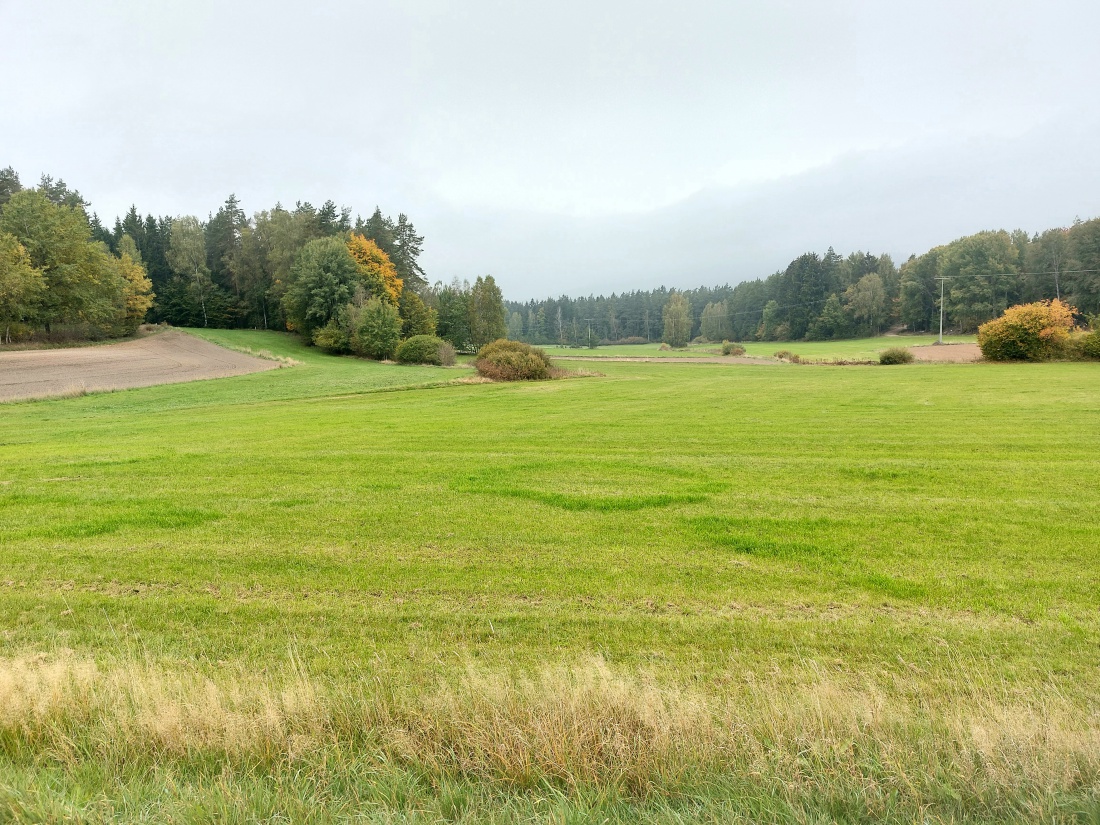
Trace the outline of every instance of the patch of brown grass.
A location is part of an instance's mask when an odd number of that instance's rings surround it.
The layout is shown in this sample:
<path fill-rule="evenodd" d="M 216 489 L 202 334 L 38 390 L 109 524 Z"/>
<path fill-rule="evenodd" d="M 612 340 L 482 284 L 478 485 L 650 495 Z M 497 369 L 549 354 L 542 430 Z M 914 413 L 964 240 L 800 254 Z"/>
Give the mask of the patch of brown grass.
<path fill-rule="evenodd" d="M 451 380 L 446 383 L 459 385 L 466 384 L 481 384 L 496 383 L 490 378 L 480 375 L 470 375 Z"/>
<path fill-rule="evenodd" d="M 8 399 L 0 398 L 0 404 L 37 402 L 51 400 L 82 397 L 94 393 L 107 393 L 119 391 L 119 387 L 98 387 L 93 390 L 88 390 L 84 383 L 71 383 L 66 388 Z"/>
<path fill-rule="evenodd" d="M 0 660 L 0 751 L 36 753 L 73 765 L 86 760 L 171 760 L 205 753 L 252 761 L 308 761 L 323 753 L 373 752 L 381 768 L 387 761 L 411 765 L 435 775 L 457 774 L 527 788 L 548 780 L 569 787 L 606 786 L 637 794 L 664 793 L 708 776 L 741 777 L 769 792 L 795 800 L 801 795 L 856 794 L 869 800 L 899 799 L 917 808 L 942 796 L 991 800 L 1005 794 L 1036 799 L 1084 788 L 1100 795 L 1100 711 L 1067 701 L 1054 690 L 1034 690 L 1027 699 L 1000 697 L 995 679 L 970 679 L 954 697 L 940 692 L 907 696 L 899 687 L 867 684 L 857 688 L 825 675 L 805 685 L 752 684 L 703 690 L 665 683 L 644 674 L 617 672 L 601 661 L 551 667 L 524 676 L 472 668 L 427 690 L 401 692 L 381 678 L 353 684 L 316 681 L 297 668 L 278 681 L 241 673 L 217 678 L 138 665 L 101 667 L 90 661 L 63 657 Z"/>
<path fill-rule="evenodd" d="M 555 379 L 564 379 L 594 377 L 605 377 L 605 374 L 597 371 L 583 368 L 566 369 L 559 367 L 553 367 L 551 370 L 551 377 Z"/>

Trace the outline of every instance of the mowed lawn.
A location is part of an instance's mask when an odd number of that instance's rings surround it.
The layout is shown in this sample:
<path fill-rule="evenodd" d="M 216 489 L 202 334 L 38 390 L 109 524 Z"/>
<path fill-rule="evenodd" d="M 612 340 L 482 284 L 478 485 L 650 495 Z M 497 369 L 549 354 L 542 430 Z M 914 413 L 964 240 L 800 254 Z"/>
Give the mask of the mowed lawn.
<path fill-rule="evenodd" d="M 323 356 L 274 333 L 218 332 L 209 339 L 298 359 L 300 366 L 236 378 L 0 407 L 0 653 L 7 662 L 95 661 L 105 672 L 133 664 L 170 673 L 302 675 L 339 689 L 373 679 L 393 695 L 415 695 L 474 667 L 515 678 L 553 666 L 589 663 L 715 699 L 764 683 L 781 692 L 829 679 L 848 690 L 877 690 L 919 703 L 964 695 L 978 682 L 1006 701 L 1063 700 L 1094 733 L 1100 692 L 1100 372 L 1094 364 L 813 367 L 606 363 L 601 376 L 531 384 L 445 384 L 471 370 L 391 366 Z M 123 793 L 102 778 L 75 778 L 9 731 L 11 783 L 52 775 L 61 800 Z M 1095 775 L 1087 772 L 1057 792 L 1071 794 L 1070 814 L 1097 813 Z M 960 799 L 943 819 L 1000 811 L 989 799 Z M 737 806 L 708 809 L 708 801 L 674 816 L 733 822 Z M 410 795 L 371 801 L 372 809 L 407 816 Z M 814 809 L 772 810 L 775 821 L 815 821 Z M 861 817 L 858 793 L 837 816 Z M 546 810 L 530 802 L 531 821 L 545 821 Z"/>

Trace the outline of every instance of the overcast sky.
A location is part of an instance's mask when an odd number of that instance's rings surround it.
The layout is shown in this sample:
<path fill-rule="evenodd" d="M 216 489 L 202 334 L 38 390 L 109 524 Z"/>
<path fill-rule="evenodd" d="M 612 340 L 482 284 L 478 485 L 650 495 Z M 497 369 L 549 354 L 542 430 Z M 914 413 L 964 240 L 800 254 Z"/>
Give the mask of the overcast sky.
<path fill-rule="evenodd" d="M 198 2 L 0 0 L 0 166 L 13 165 L 28 184 L 45 171 L 80 189 L 107 224 L 134 202 L 141 213 L 206 215 L 234 192 L 248 211 L 330 198 L 359 212 L 407 213 L 426 239 L 422 262 L 433 280 L 493 273 L 509 299 L 731 281 L 768 275 L 804 251 L 869 249 L 901 259 L 985 227 L 1038 230 L 1100 215 L 1099 4 L 1094 0 L 720 2 L 411 0 L 388 2 Z"/>

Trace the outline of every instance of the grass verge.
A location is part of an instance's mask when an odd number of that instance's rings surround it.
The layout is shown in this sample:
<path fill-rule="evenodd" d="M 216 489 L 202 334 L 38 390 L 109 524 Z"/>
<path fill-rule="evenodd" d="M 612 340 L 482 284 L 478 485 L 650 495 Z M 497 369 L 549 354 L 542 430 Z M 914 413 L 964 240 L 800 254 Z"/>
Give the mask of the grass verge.
<path fill-rule="evenodd" d="M 797 689 L 759 681 L 719 693 L 614 670 L 601 661 L 544 668 L 527 675 L 488 672 L 472 665 L 419 694 L 394 693 L 386 679 L 367 679 L 353 684 L 314 680 L 299 669 L 277 680 L 244 673 L 212 678 L 126 664 L 102 668 L 89 661 L 61 658 L 0 662 L 0 778 L 13 782 L 28 769 L 39 768 L 73 785 L 88 764 L 115 766 L 121 773 L 169 771 L 191 793 L 210 794 L 201 787 L 215 765 L 240 777 L 292 780 L 304 800 L 321 792 L 324 803 L 308 817 L 319 822 L 354 805 L 360 814 L 409 814 L 407 797 L 363 806 L 340 790 L 365 774 L 392 786 L 420 776 L 432 780 L 418 795 L 438 809 L 456 804 L 447 788 L 465 787 L 463 813 L 486 815 L 505 797 L 513 805 L 547 791 L 565 800 L 603 799 L 644 811 L 693 797 L 747 818 L 766 814 L 775 821 L 803 821 L 800 811 L 825 810 L 850 821 L 1046 821 L 1097 812 L 1100 771 L 1100 716 L 1054 692 L 1034 691 L 1025 699 L 1006 695 L 995 674 L 971 674 L 952 694 L 921 695 L 905 684 L 849 684 L 847 676 L 824 674 Z M 278 813 L 254 801 L 246 815 L 259 819 Z M 477 787 L 493 792 L 479 801 Z"/>

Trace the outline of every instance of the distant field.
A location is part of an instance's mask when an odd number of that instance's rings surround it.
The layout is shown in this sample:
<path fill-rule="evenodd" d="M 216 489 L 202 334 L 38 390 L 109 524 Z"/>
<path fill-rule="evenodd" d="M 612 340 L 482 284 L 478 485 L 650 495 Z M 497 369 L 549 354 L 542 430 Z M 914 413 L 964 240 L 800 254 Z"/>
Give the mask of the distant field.
<path fill-rule="evenodd" d="M 539 822 L 1086 822 L 1100 817 L 1100 376 L 1094 364 L 865 366 L 822 369 L 606 362 L 603 377 L 520 385 L 446 384 L 471 370 L 390 366 L 322 355 L 279 333 L 202 331 L 207 340 L 299 361 L 301 366 L 240 377 L 0 407 L 0 821 L 48 821 Z M 808 357 L 862 357 L 867 341 L 783 346 Z"/>
<path fill-rule="evenodd" d="M 804 358 L 826 360 L 875 360 L 881 350 L 894 346 L 916 346 L 929 345 L 939 340 L 937 335 L 903 335 L 836 341 L 802 342 L 742 342 L 748 356 L 771 357 L 778 351 L 787 350 Z M 721 355 L 721 344 L 693 344 L 682 350 L 661 350 L 661 343 L 635 345 L 617 345 L 595 348 L 544 347 L 549 354 L 574 357 L 651 357 L 688 358 Z M 944 343 L 972 343 L 976 340 L 974 336 L 952 336 L 944 335 Z"/>

